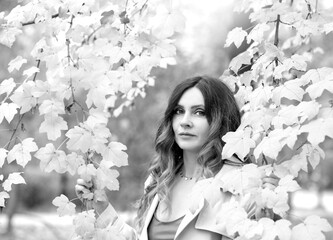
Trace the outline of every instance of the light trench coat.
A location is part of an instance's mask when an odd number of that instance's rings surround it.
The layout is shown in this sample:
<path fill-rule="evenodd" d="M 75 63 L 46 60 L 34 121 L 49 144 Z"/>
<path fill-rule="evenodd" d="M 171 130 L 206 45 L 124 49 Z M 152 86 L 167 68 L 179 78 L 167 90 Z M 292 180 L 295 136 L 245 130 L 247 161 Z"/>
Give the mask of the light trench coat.
<path fill-rule="evenodd" d="M 239 166 L 229 165 L 225 164 L 217 175 L 213 178 L 199 180 L 194 188 L 198 190 L 193 196 L 191 202 L 189 202 L 189 208 L 178 228 L 175 235 L 174 240 L 222 240 L 233 239 L 233 236 L 228 235 L 225 229 L 222 228 L 216 224 L 216 216 L 218 212 L 218 208 L 216 206 L 221 207 L 225 203 L 231 200 L 241 201 L 241 196 L 232 194 L 229 192 L 223 192 L 218 185 L 218 176 L 233 169 L 239 168 Z M 116 212 L 110 204 L 105 211 L 101 214 L 97 220 L 97 227 L 104 228 L 111 228 L 119 230 L 126 240 L 148 240 L 148 227 L 160 200 L 156 194 L 148 210 L 143 229 L 140 235 L 131 227 L 118 217 Z M 254 215 L 255 211 L 255 205 L 250 201 L 242 201 L 245 209 L 250 217 Z M 148 178 L 145 185 L 149 183 L 149 178 Z"/>

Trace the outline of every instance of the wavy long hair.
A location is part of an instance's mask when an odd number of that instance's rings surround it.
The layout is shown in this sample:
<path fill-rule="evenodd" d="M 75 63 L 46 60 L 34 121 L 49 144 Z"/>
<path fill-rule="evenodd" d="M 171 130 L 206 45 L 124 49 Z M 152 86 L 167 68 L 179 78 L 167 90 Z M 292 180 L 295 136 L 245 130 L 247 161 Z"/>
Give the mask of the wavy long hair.
<path fill-rule="evenodd" d="M 176 108 L 180 99 L 186 90 L 195 87 L 199 89 L 203 95 L 205 107 L 205 112 L 209 125 L 209 134 L 198 155 L 197 161 L 202 167 L 202 176 L 206 178 L 214 176 L 223 166 L 223 162 L 221 155 L 224 144 L 221 137 L 229 131 L 235 131 L 240 124 L 241 118 L 240 112 L 232 92 L 221 80 L 206 76 L 198 76 L 187 79 L 176 86 L 169 99 L 167 107 L 156 134 L 155 141 L 155 155 L 150 165 L 148 172 L 151 177 L 151 181 L 145 189 L 145 193 L 139 201 L 137 220 L 138 230 L 142 229 L 145 217 L 148 209 L 155 195 L 158 194 L 160 200 L 164 200 L 168 205 L 170 202 L 169 195 L 170 187 L 183 164 L 182 157 L 182 151 L 175 141 L 175 136 L 172 126 L 172 122 Z"/>

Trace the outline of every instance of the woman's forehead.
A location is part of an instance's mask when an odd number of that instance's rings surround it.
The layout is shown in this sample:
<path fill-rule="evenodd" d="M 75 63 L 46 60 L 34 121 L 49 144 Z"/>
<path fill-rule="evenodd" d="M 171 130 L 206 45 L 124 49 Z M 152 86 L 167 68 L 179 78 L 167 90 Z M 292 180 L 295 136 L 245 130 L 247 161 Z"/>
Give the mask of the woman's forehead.
<path fill-rule="evenodd" d="M 204 106 L 204 99 L 203 95 L 199 89 L 195 87 L 194 87 L 187 89 L 183 94 L 179 100 L 178 105 L 185 106 L 192 106 L 190 107 L 197 106 Z"/>

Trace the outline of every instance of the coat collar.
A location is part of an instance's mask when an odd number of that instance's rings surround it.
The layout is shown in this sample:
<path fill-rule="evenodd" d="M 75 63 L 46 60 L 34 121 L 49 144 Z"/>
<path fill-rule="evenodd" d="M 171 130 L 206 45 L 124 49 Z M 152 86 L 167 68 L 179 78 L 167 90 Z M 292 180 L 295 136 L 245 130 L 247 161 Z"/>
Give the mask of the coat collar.
<path fill-rule="evenodd" d="M 153 216 L 157 207 L 159 200 L 158 195 L 156 194 L 150 206 L 146 216 L 143 228 L 140 236 L 140 240 L 148 240 L 148 227 Z"/>
<path fill-rule="evenodd" d="M 194 218 L 198 216 L 198 215 L 203 209 L 205 205 L 205 200 L 204 196 L 200 194 L 196 196 L 200 198 L 198 201 L 195 205 L 193 209 L 190 208 L 185 215 L 180 224 L 176 232 L 174 239 L 176 240 L 179 236 L 182 231 L 189 225 Z M 150 206 L 145 219 L 144 226 L 141 233 L 140 238 L 140 240 L 148 240 L 148 227 L 155 212 L 159 202 L 159 198 L 157 194 L 156 194 Z M 233 165 L 225 164 L 220 171 L 214 178 L 208 179 L 199 180 L 198 183 L 202 181 L 202 182 L 212 180 L 218 178 L 224 174 L 232 169 L 235 169 L 235 165 Z M 202 220 L 203 219 L 205 218 L 201 217 L 201 221 L 205 222 L 207 220 Z M 200 227 L 199 225 L 197 224 L 199 228 Z M 238 163 L 237 166 L 239 166 Z"/>
<path fill-rule="evenodd" d="M 180 234 L 189 224 L 200 212 L 204 206 L 204 199 L 202 198 L 201 197 L 198 208 L 192 213 L 189 209 L 188 211 L 185 215 L 178 228 L 175 235 L 174 239 L 177 239 Z"/>
<path fill-rule="evenodd" d="M 182 220 L 176 232 L 174 239 L 177 239 L 179 235 L 189 224 L 200 212 L 204 206 L 204 200 L 205 199 L 201 198 L 198 204 L 198 206 L 193 212 L 189 209 Z M 142 231 L 140 236 L 140 240 L 148 240 L 148 227 L 155 212 L 158 205 L 159 199 L 158 195 L 156 194 L 151 204 L 147 213 Z"/>

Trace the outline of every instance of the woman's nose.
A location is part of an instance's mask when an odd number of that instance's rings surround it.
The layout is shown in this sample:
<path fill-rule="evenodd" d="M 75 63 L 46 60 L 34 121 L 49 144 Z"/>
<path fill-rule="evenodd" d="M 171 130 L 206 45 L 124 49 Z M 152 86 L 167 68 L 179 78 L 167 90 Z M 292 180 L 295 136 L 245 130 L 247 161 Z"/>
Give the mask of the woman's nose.
<path fill-rule="evenodd" d="M 193 125 L 192 120 L 191 122 L 190 114 L 185 113 L 183 116 L 183 118 L 182 118 L 180 123 L 181 127 L 186 128 L 192 127 Z"/>

